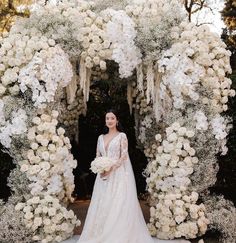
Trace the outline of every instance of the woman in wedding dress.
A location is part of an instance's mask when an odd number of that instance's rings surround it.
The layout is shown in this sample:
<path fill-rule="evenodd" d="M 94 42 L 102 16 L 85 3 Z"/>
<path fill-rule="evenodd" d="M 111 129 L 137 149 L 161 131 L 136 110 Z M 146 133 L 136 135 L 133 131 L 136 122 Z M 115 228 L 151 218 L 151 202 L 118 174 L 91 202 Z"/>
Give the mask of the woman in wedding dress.
<path fill-rule="evenodd" d="M 114 110 L 110 110 L 106 113 L 105 120 L 108 132 L 106 135 L 102 134 L 98 137 L 97 146 L 96 157 L 101 156 L 107 156 L 116 160 L 116 164 L 108 172 L 101 174 L 97 174 L 90 203 L 82 233 L 77 243 L 150 243 L 173 242 L 183 243 L 188 241 L 179 240 L 169 241 L 155 239 L 151 237 L 144 219 L 137 196 L 135 177 L 133 171 L 128 152 L 128 142 L 126 134 L 120 129 L 118 118 L 116 113 Z"/>

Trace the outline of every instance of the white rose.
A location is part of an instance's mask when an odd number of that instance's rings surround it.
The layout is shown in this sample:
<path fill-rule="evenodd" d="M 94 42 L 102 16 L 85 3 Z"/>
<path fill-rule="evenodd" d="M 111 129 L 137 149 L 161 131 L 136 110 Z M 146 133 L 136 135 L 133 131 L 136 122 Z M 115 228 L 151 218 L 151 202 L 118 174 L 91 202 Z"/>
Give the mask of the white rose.
<path fill-rule="evenodd" d="M 192 148 L 190 148 L 188 152 L 190 154 L 188 155 L 194 156 L 195 154 L 195 150 Z"/>
<path fill-rule="evenodd" d="M 45 197 L 45 201 L 48 202 L 54 202 L 52 201 L 58 202 L 58 199 L 56 199 L 49 195 L 46 195 Z"/>
<path fill-rule="evenodd" d="M 186 131 L 186 136 L 190 138 L 194 136 L 195 134 L 195 132 L 190 130 Z"/>
<path fill-rule="evenodd" d="M 156 133 L 155 138 L 157 141 L 161 141 L 162 137 L 161 138 L 161 134 L 157 134 Z"/>
<path fill-rule="evenodd" d="M 101 60 L 100 62 L 100 66 L 101 70 L 106 70 L 106 62 Z"/>
<path fill-rule="evenodd" d="M 35 214 L 39 214 L 42 213 L 42 208 L 41 207 L 37 207 L 34 212 Z"/>
<path fill-rule="evenodd" d="M 56 209 L 54 208 L 49 208 L 48 213 L 49 216 L 53 216 L 56 215 Z"/>
<path fill-rule="evenodd" d="M 57 118 L 56 120 L 55 118 L 51 120 L 51 124 L 55 126 L 58 124 Z"/>
<path fill-rule="evenodd" d="M 59 112 L 55 110 L 52 111 L 52 116 L 53 118 L 57 118 L 59 116 Z"/>
<path fill-rule="evenodd" d="M 0 96 L 2 96 L 6 91 L 5 85 L 4 87 L 1 83 L 0 85 Z"/>
<path fill-rule="evenodd" d="M 0 71 L 5 71 L 5 65 L 1 63 L 0 64 Z"/>
<path fill-rule="evenodd" d="M 177 148 L 176 150 L 175 148 L 175 153 L 178 155 L 182 155 L 182 150 Z"/>
<path fill-rule="evenodd" d="M 35 241 L 40 241 L 40 239 L 41 239 L 39 235 L 35 235 L 31 238 Z"/>
<path fill-rule="evenodd" d="M 191 198 L 195 203 L 197 201 L 199 196 L 197 192 L 192 192 L 191 194 Z"/>
<path fill-rule="evenodd" d="M 222 106 L 223 110 L 223 111 L 227 111 L 228 109 L 228 105 L 224 105 Z"/>
<path fill-rule="evenodd" d="M 49 142 L 49 140 L 45 138 L 41 140 L 41 141 L 42 146 L 46 146 L 44 147 L 48 146 Z"/>
<path fill-rule="evenodd" d="M 29 170 L 29 165 L 28 164 L 24 164 L 22 165 L 21 166 L 20 171 L 25 172 Z"/>
<path fill-rule="evenodd" d="M 48 147 L 49 151 L 55 152 L 54 151 L 56 150 L 56 146 L 53 144 L 49 144 Z"/>
<path fill-rule="evenodd" d="M 56 155 L 54 154 L 50 154 L 50 161 L 52 162 L 56 160 Z"/>
<path fill-rule="evenodd" d="M 41 217 L 35 217 L 34 220 L 34 225 L 39 226 L 41 226 L 42 222 L 43 222 Z"/>
<path fill-rule="evenodd" d="M 164 225 L 163 227 L 162 225 L 162 231 L 165 232 L 169 232 L 170 231 L 170 227 L 168 225 Z"/>
<path fill-rule="evenodd" d="M 171 133 L 167 138 L 168 141 L 173 142 L 177 140 L 177 138 L 178 138 L 176 133 Z"/>
<path fill-rule="evenodd" d="M 33 205 L 34 204 L 38 204 L 40 202 L 40 198 L 37 196 L 38 197 L 33 197 L 31 200 Z"/>
<path fill-rule="evenodd" d="M 169 164 L 170 167 L 173 168 L 177 166 L 177 161 L 171 161 Z"/>
<path fill-rule="evenodd" d="M 43 141 L 43 136 L 40 134 L 38 134 L 35 138 L 37 142 L 41 143 L 42 139 Z"/>
<path fill-rule="evenodd" d="M 184 221 L 185 219 L 185 217 L 181 215 L 182 216 L 179 215 L 175 217 L 175 220 L 178 224 Z"/>
<path fill-rule="evenodd" d="M 25 204 L 26 203 L 19 203 L 15 206 L 15 210 L 18 211 L 22 210 L 24 208 Z"/>
<path fill-rule="evenodd" d="M 93 59 L 93 61 L 95 65 L 99 65 L 100 63 L 100 58 L 97 56 L 96 55 Z"/>
<path fill-rule="evenodd" d="M 91 18 L 87 17 L 84 19 L 84 23 L 88 26 L 90 26 L 92 24 L 93 20 Z"/>
<path fill-rule="evenodd" d="M 63 223 L 62 222 L 61 227 L 63 230 L 63 231 L 67 231 L 69 227 L 68 223 Z"/>
<path fill-rule="evenodd" d="M 184 127 L 180 127 L 177 132 L 179 132 L 177 133 L 181 136 L 184 136 L 186 133 L 187 129 Z"/>
<path fill-rule="evenodd" d="M 231 90 L 233 89 L 229 90 L 229 95 L 232 97 L 234 97 L 236 92 L 234 91 L 236 90 Z"/>
<path fill-rule="evenodd" d="M 49 39 L 48 42 L 49 46 L 55 46 L 56 42 L 55 44 L 55 40 L 51 39 Z"/>
<path fill-rule="evenodd" d="M 29 132 L 28 131 L 27 138 L 31 141 L 35 139 L 35 133 Z"/>
<path fill-rule="evenodd" d="M 180 129 L 180 124 L 177 122 L 176 122 L 171 125 L 172 129 L 175 129 L 173 130 L 178 131 L 179 127 Z"/>
<path fill-rule="evenodd" d="M 33 216 L 34 216 L 32 212 L 26 212 L 26 215 L 25 213 L 24 218 L 28 220 L 33 218 Z"/>
<path fill-rule="evenodd" d="M 51 118 L 49 115 L 43 114 L 41 116 L 41 120 L 46 122 L 50 122 Z"/>
<path fill-rule="evenodd" d="M 45 205 L 42 209 L 43 213 L 47 213 L 48 211 L 48 209 Z M 48 220 L 46 219 L 48 218 L 44 219 L 44 224 L 47 225 L 45 222 L 45 220 Z M 48 222 L 49 221 L 47 221 L 47 222 Z M 50 223 L 49 222 L 49 224 L 50 224 Z"/>
<path fill-rule="evenodd" d="M 51 220 L 47 218 L 46 217 L 43 221 L 44 224 L 46 225 L 50 225 L 51 224 Z"/>
<path fill-rule="evenodd" d="M 46 160 L 49 160 L 50 155 L 48 151 L 44 151 L 45 152 L 42 152 L 41 156 L 44 160 L 48 161 Z"/>
<path fill-rule="evenodd" d="M 192 157 L 192 162 L 193 164 L 197 164 L 198 162 L 198 158 L 196 157 Z"/>
<path fill-rule="evenodd" d="M 60 128 L 57 129 L 57 132 L 59 136 L 64 135 L 65 131 L 65 129 L 64 129 L 60 127 Z"/>
<path fill-rule="evenodd" d="M 40 165 L 42 169 L 47 170 L 51 168 L 49 167 L 51 167 L 49 162 L 43 162 L 41 163 L 40 164 Z"/>
<path fill-rule="evenodd" d="M 38 143 L 32 142 L 34 143 L 30 143 L 32 144 L 30 145 L 33 150 L 37 150 L 39 146 Z"/>
<path fill-rule="evenodd" d="M 58 236 L 55 237 L 55 241 L 58 242 L 60 242 L 64 239 L 62 237 L 58 235 Z"/>

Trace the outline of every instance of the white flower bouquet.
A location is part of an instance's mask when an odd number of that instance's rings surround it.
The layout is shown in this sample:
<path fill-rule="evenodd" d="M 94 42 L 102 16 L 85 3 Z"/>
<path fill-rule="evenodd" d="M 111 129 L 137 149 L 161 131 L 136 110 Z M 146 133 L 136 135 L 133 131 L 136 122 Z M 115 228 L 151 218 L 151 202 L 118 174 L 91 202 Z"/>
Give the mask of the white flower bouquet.
<path fill-rule="evenodd" d="M 90 168 L 92 172 L 96 174 L 97 173 L 102 173 L 110 170 L 113 165 L 115 164 L 115 160 L 111 158 L 104 156 L 100 157 L 98 157 L 94 159 L 91 163 L 91 167 Z"/>

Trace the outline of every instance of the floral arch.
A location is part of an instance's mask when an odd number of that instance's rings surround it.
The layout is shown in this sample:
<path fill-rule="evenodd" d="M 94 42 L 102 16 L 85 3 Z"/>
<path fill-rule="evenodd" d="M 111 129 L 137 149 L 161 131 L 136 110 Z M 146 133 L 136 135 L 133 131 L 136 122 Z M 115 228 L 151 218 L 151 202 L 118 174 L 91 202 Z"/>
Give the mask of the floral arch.
<path fill-rule="evenodd" d="M 210 32 L 206 26 L 198 27 L 187 21 L 182 7 L 177 0 L 158 0 L 118 2 L 110 9 L 108 1 L 61 1 L 57 4 L 37 4 L 29 19 L 18 20 L 7 34 L 0 39 L 0 141 L 12 158 L 17 166 L 9 178 L 13 195 L 3 207 L 6 212 L 9 207 L 17 218 L 15 227 L 26 234 L 14 235 L 15 239 L 25 242 L 39 241 L 43 243 L 50 242 L 59 242 L 71 236 L 75 226 L 81 224 L 72 211 L 67 209 L 68 202 L 73 201 L 71 194 L 74 188 L 74 177 L 72 171 L 77 165 L 70 151 L 70 137 L 75 134 L 79 115 L 86 114 L 86 102 L 88 101 L 90 84 L 95 80 L 112 78 L 107 71 L 107 61 L 112 61 L 119 66 L 119 78 L 127 82 L 127 97 L 131 112 L 135 112 L 137 138 L 142 145 L 149 162 L 145 171 L 148 191 L 150 195 L 150 221 L 148 225 L 151 235 L 164 239 L 171 239 L 180 237 L 195 238 L 205 233 L 209 224 L 214 225 L 213 211 L 215 198 L 208 196 L 208 188 L 215 184 L 218 168 L 216 153 L 227 153 L 226 137 L 230 127 L 229 118 L 221 115 L 227 108 L 228 97 L 236 94 L 231 88 L 231 80 L 225 76 L 231 72 L 229 60 L 230 52 L 226 50 L 226 46 L 216 34 Z"/>

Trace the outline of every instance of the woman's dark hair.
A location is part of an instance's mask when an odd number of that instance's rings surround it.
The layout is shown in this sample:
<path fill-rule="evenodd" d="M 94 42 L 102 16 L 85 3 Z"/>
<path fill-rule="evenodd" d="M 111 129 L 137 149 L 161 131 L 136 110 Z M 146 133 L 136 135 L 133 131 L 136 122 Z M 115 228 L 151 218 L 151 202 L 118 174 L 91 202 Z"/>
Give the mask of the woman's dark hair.
<path fill-rule="evenodd" d="M 124 132 L 124 130 L 121 124 L 120 119 L 118 113 L 118 111 L 116 109 L 112 108 L 108 109 L 105 113 L 106 116 L 106 114 L 111 112 L 112 113 L 116 116 L 118 123 L 118 125 L 116 127 L 119 132 Z M 107 134 L 109 132 L 109 128 L 105 125 L 103 129 L 103 134 Z"/>

